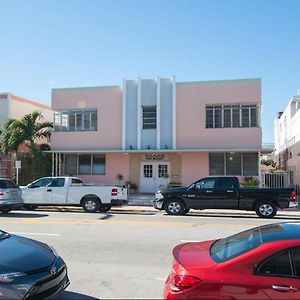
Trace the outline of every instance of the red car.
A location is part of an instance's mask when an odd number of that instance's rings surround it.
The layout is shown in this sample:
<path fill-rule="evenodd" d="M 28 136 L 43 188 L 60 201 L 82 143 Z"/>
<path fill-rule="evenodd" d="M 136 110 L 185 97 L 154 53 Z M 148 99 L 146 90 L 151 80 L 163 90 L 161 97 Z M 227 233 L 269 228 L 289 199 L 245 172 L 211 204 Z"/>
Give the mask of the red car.
<path fill-rule="evenodd" d="M 173 251 L 174 260 L 173 265 L 173 270 L 166 280 L 164 294 L 164 299 L 232 299 L 281 299 L 300 299 L 300 222 L 287 222 L 266 225 L 254 228 L 228 237 L 223 239 L 200 242 L 187 243 L 176 246 Z"/>

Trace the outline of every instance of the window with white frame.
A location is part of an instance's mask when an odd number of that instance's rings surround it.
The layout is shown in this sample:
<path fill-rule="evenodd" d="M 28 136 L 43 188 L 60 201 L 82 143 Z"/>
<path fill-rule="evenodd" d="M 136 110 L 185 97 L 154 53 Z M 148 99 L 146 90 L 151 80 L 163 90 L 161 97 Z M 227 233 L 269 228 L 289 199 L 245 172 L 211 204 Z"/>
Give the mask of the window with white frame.
<path fill-rule="evenodd" d="M 156 129 L 156 119 L 157 115 L 156 110 L 156 106 L 144 106 L 142 107 L 143 119 L 143 129 Z"/>
<path fill-rule="evenodd" d="M 65 166 L 64 171 L 65 169 L 65 175 L 105 175 L 106 171 L 106 161 L 105 154 L 65 154 Z"/>
<path fill-rule="evenodd" d="M 59 111 L 55 111 L 54 116 L 54 131 L 58 132 L 59 131 L 67 131 L 71 132 L 78 131 L 97 131 L 97 109 L 85 109 L 83 110 L 79 110 Z"/>
<path fill-rule="evenodd" d="M 259 127 L 258 120 L 258 115 L 259 109 L 256 104 L 240 104 L 238 105 L 220 105 L 206 106 L 206 128 L 223 128 L 244 127 Z"/>
<path fill-rule="evenodd" d="M 209 175 L 232 175 L 237 176 L 241 175 L 246 176 L 258 176 L 258 153 L 249 153 L 231 152 L 226 153 L 209 153 Z"/>

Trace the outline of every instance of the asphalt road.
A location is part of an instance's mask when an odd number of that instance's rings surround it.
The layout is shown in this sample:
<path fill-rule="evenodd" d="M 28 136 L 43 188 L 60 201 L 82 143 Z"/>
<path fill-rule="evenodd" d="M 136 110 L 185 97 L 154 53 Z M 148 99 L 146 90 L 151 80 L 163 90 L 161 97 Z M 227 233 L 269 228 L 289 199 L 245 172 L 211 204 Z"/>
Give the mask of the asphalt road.
<path fill-rule="evenodd" d="M 192 241 L 199 241 L 224 237 L 242 230 L 266 223 L 273 223 L 290 220 L 300 220 L 300 216 L 280 216 L 271 220 L 259 219 L 254 213 L 242 216 L 238 214 L 232 215 L 208 215 L 202 214 L 176 217 L 165 215 L 161 213 L 115 212 L 104 214 L 86 214 L 79 210 L 72 212 L 64 212 L 44 210 L 39 210 L 32 212 L 21 211 L 0 215 L 0 228 L 6 231 L 42 241 L 52 245 L 66 261 L 71 284 L 61 299 L 104 299 L 111 298 L 127 299 L 140 298 L 145 299 L 162 298 L 164 282 L 171 269 L 173 247 L 181 242 Z"/>

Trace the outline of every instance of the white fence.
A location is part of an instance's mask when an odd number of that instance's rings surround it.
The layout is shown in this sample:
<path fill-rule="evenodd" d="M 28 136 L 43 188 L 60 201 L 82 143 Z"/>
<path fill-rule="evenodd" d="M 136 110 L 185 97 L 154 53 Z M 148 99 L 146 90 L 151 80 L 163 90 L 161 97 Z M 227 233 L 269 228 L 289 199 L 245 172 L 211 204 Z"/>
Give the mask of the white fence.
<path fill-rule="evenodd" d="M 275 188 L 282 188 L 289 187 L 293 186 L 293 174 L 290 172 L 285 172 L 281 173 L 263 173 L 262 176 L 262 187 Z"/>

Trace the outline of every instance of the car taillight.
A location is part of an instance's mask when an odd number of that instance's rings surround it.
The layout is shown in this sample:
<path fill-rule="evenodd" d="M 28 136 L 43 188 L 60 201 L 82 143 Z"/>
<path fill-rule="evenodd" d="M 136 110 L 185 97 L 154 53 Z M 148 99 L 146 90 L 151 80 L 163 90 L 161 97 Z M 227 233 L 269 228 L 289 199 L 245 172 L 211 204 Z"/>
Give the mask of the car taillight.
<path fill-rule="evenodd" d="M 201 281 L 199 278 L 193 276 L 187 275 L 175 275 L 170 284 L 170 289 L 174 292 L 179 292 L 187 290 L 195 287 L 199 285 L 200 285 Z"/>
<path fill-rule="evenodd" d="M 290 199 L 291 201 L 295 201 L 296 199 L 296 193 L 297 192 L 294 191 L 290 192 Z"/>
<path fill-rule="evenodd" d="M 118 192 L 118 190 L 114 188 L 113 190 L 112 188 L 111 195 L 112 196 L 117 196 Z"/>

